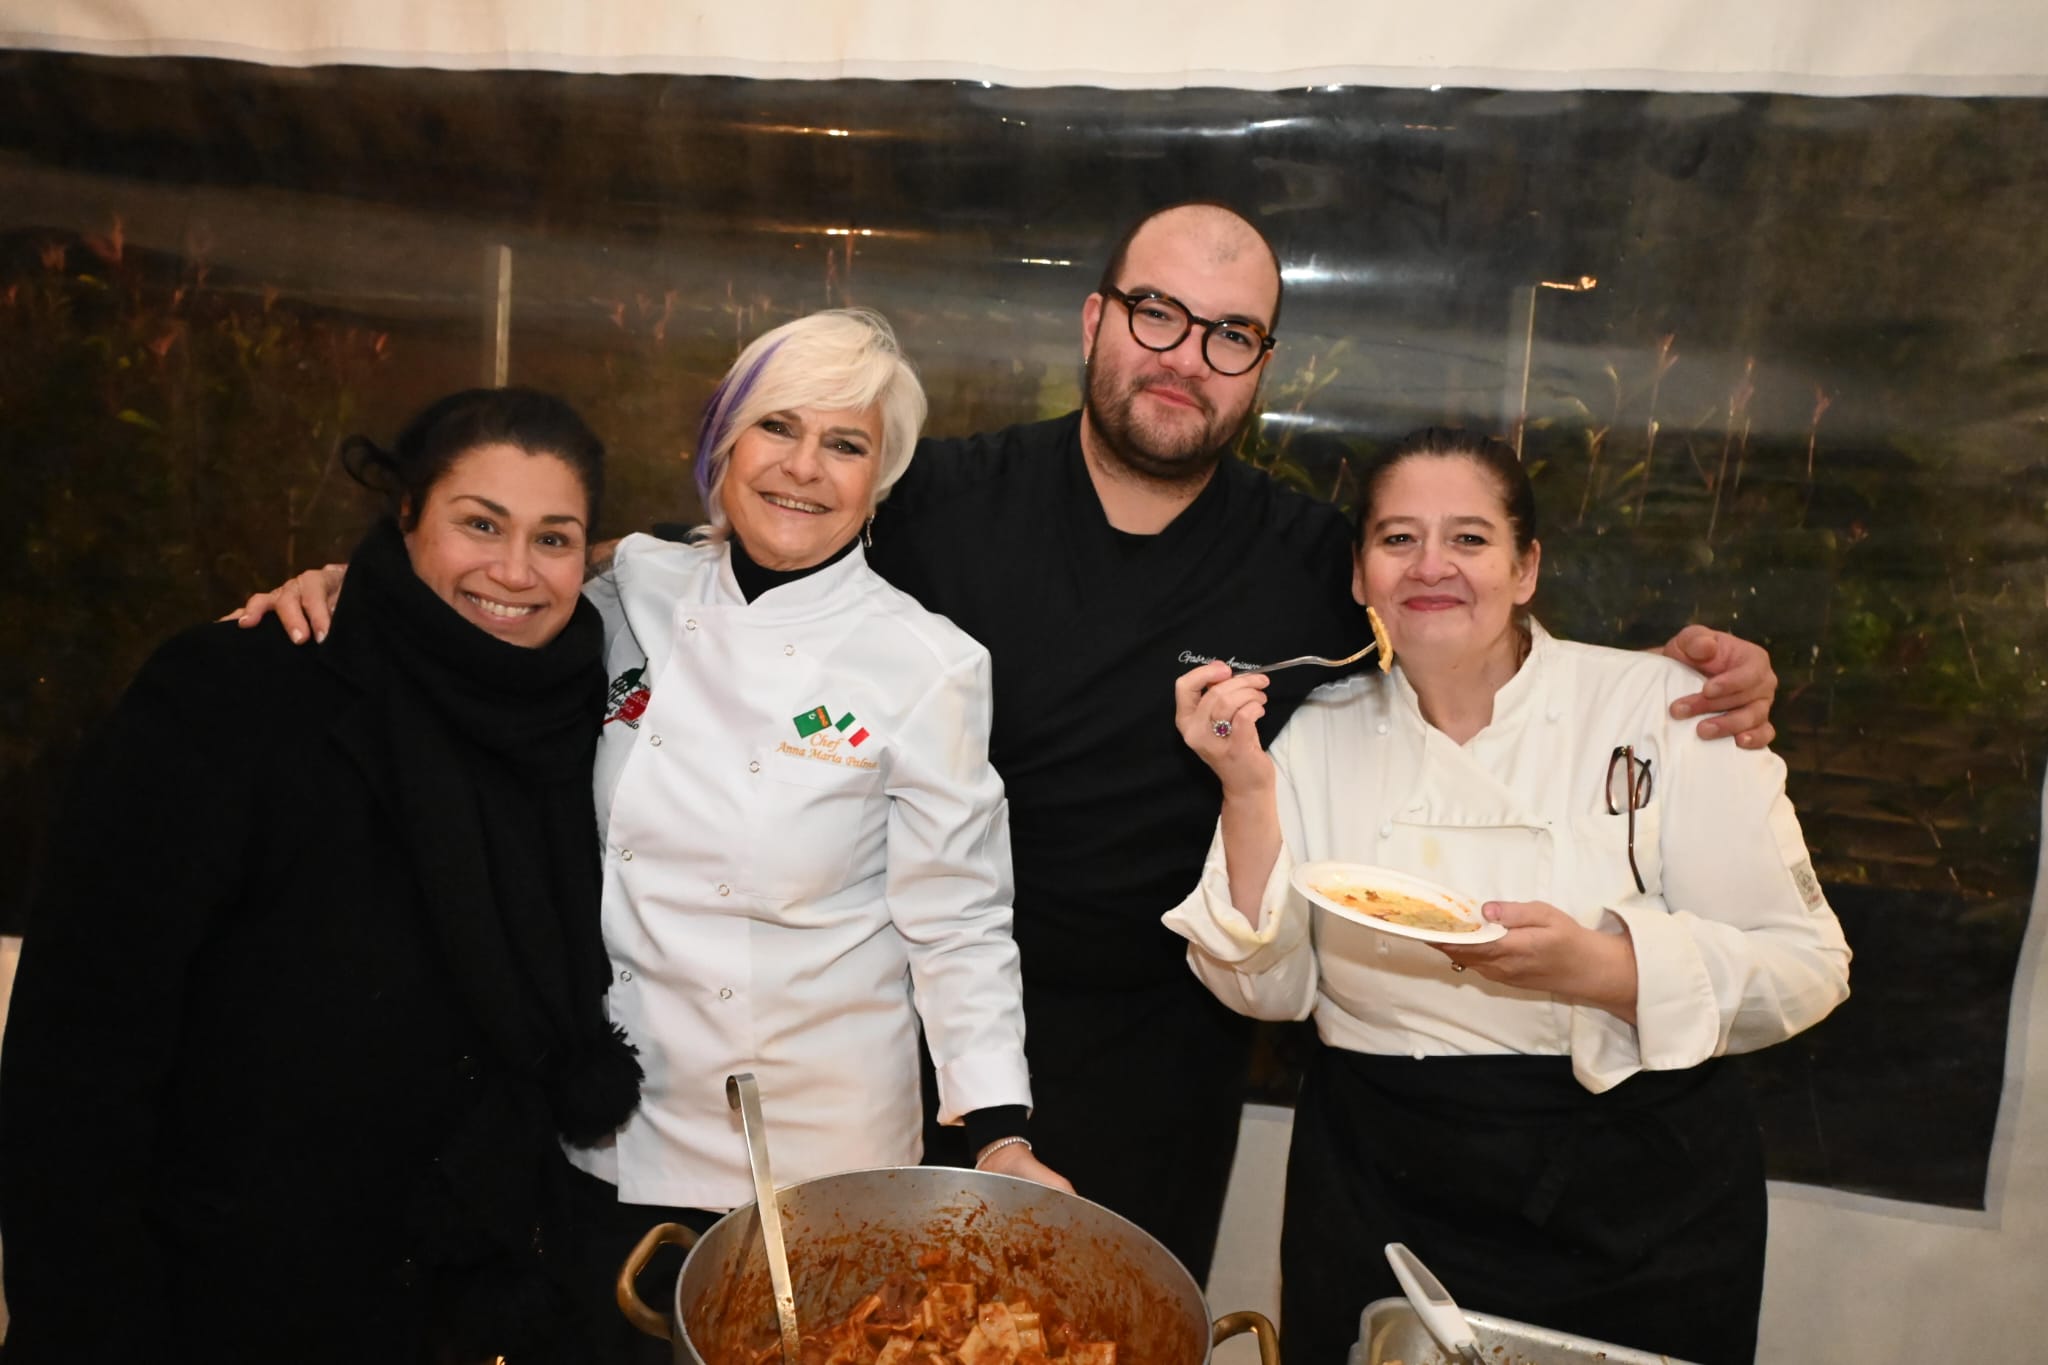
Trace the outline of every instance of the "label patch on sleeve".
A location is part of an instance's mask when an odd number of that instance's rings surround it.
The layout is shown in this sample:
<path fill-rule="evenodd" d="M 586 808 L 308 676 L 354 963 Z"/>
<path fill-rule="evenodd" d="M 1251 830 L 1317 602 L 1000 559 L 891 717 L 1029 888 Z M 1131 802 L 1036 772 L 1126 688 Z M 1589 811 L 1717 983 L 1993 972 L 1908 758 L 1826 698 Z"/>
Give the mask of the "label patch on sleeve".
<path fill-rule="evenodd" d="M 1788 869 L 1804 904 L 1809 911 L 1817 911 L 1825 906 L 1825 897 L 1820 883 L 1810 861 L 1801 861 Z"/>
<path fill-rule="evenodd" d="M 639 728 L 641 717 L 651 699 L 651 691 L 643 682 L 645 665 L 628 670 L 612 681 L 608 690 L 607 709 L 604 725 L 620 720 L 633 729 Z"/>

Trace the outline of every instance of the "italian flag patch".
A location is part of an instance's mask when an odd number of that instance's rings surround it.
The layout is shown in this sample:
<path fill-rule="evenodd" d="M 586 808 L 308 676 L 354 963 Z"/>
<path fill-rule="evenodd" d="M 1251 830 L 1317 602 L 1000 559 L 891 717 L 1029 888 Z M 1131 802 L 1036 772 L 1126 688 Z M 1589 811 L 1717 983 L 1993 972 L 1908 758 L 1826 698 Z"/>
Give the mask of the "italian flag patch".
<path fill-rule="evenodd" d="M 827 730 L 835 730 L 845 736 L 850 746 L 857 747 L 869 737 L 869 732 L 859 725 L 854 715 L 849 711 L 833 722 L 828 707 L 820 705 L 792 719 L 799 737 L 806 738 Z"/>

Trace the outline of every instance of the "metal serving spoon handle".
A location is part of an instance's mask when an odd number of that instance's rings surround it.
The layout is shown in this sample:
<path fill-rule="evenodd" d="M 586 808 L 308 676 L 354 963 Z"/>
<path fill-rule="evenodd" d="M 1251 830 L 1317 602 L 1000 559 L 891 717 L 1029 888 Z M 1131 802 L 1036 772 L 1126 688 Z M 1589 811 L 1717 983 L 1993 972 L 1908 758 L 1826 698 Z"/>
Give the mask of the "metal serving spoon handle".
<path fill-rule="evenodd" d="M 730 1108 L 740 1110 L 756 1195 L 757 1214 L 770 1274 L 784 1365 L 799 1365 L 800 1341 L 794 1306 L 793 1287 L 787 1260 L 779 1203 L 774 1189 L 756 1080 L 752 1073 L 740 1073 L 726 1078 L 726 1092 Z"/>

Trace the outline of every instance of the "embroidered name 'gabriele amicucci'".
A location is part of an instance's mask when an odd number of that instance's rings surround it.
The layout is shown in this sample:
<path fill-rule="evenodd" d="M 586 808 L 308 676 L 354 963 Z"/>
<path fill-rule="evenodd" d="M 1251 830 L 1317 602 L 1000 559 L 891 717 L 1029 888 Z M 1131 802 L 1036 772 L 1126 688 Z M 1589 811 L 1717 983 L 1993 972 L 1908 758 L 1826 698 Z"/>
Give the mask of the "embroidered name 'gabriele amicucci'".
<path fill-rule="evenodd" d="M 1203 654 L 1188 650 L 1182 650 L 1178 656 L 1178 662 L 1184 665 L 1194 666 L 1216 661 L 1217 656 Z M 1236 671 L 1246 671 L 1254 666 L 1233 656 L 1224 660 Z"/>

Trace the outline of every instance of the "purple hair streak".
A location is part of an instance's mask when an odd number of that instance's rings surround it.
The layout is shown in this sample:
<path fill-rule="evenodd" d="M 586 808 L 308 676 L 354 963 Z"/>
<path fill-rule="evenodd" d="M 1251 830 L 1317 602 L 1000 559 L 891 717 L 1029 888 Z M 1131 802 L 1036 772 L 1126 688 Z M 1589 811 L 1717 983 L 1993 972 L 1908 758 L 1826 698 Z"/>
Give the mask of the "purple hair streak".
<path fill-rule="evenodd" d="M 693 461 L 694 477 L 709 514 L 709 502 L 717 471 L 714 467 L 714 455 L 723 445 L 729 450 L 730 425 L 732 416 L 743 404 L 783 343 L 779 340 L 770 346 L 743 372 L 728 371 L 707 402 L 701 423 Z"/>

